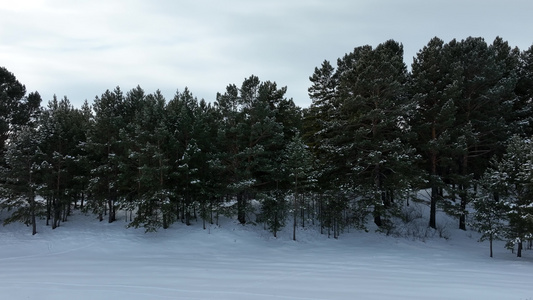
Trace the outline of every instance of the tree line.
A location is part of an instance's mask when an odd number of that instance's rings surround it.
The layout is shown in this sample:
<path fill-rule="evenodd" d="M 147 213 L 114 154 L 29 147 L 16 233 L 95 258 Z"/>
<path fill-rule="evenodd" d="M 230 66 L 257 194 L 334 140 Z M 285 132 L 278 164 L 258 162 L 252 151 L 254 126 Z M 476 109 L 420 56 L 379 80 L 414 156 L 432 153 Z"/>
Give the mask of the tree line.
<path fill-rule="evenodd" d="M 326 60 L 310 76 L 310 107 L 302 109 L 285 96 L 287 88 L 251 75 L 239 86 L 231 84 L 211 102 L 199 100 L 186 88 L 167 101 L 158 90 L 149 95 L 139 86 L 125 93 L 118 86 L 76 109 L 67 98 L 54 98 L 43 108 L 38 92 L 26 94 L 26 88 L 5 68 L 0 69 L 1 206 L 10 213 L 3 223 L 21 221 L 31 226 L 36 234 L 36 218 L 44 218 L 53 229 L 66 221 L 72 209 L 81 209 L 109 222 L 116 221 L 117 210 L 123 212 L 129 225 L 153 231 L 181 222 L 188 225 L 192 222 L 216 223 L 220 214 L 236 217 L 240 223 L 261 223 L 275 235 L 291 220 L 295 240 L 297 227 L 318 224 L 321 231 L 337 237 L 346 227 L 365 228 L 371 221 L 383 232 L 391 232 L 410 201 L 417 201 L 417 191 L 428 190 L 430 197 L 429 228 L 438 228 L 437 210 L 442 209 L 458 218 L 458 228 L 474 227 L 481 231 L 483 240 L 505 239 L 509 247 L 521 255 L 523 244 L 533 238 L 533 198 L 531 194 L 533 152 L 530 144 L 533 88 L 533 46 L 523 52 L 497 37 L 490 45 L 481 37 L 447 42 L 435 37 L 415 55 L 409 71 L 404 60 L 403 45 L 391 39 L 375 47 L 361 46 L 339 58 L 335 67 Z"/>

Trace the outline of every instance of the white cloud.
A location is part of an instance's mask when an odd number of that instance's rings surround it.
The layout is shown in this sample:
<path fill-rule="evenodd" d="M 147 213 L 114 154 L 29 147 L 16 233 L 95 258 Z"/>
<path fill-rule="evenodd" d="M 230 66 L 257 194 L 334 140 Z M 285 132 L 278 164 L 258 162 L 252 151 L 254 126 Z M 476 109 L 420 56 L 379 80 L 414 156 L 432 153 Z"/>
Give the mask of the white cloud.
<path fill-rule="evenodd" d="M 59 96 L 67 95 L 73 103 L 78 104 L 118 85 L 125 91 L 139 85 L 149 93 L 161 88 L 167 98 L 171 98 L 176 90 L 188 86 L 195 95 L 208 101 L 214 101 L 216 92 L 223 92 L 229 83 L 240 85 L 245 77 L 254 74 L 265 80 L 276 81 L 279 86 L 288 86 L 288 97 L 293 97 L 299 106 L 308 106 L 310 102 L 307 96 L 308 78 L 325 58 L 333 62 L 357 46 L 368 44 L 375 45 L 388 39 L 394 39 L 404 44 L 407 63 L 435 35 L 447 41 L 453 38 L 463 39 L 469 36 L 484 36 L 489 43 L 498 35 L 522 49 L 529 47 L 532 41 L 526 31 L 533 26 L 533 20 L 527 15 L 533 6 L 529 1 L 447 1 L 327 0 L 299 1 L 293 0 L 249 1 L 243 0 L 221 1 L 198 0 L 181 1 L 165 0 L 153 1 L 131 0 L 32 0 L 16 1 L 0 0 L 0 51 L 1 65 L 13 72 L 29 91 L 38 90 L 47 102 L 55 92 Z"/>

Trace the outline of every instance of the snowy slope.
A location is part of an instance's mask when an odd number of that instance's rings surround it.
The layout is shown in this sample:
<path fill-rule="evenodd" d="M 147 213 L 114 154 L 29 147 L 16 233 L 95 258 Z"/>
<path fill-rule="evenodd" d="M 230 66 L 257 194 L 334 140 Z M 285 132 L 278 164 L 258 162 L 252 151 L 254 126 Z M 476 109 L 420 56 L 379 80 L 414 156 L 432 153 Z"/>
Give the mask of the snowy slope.
<path fill-rule="evenodd" d="M 449 229 L 450 239 L 431 238 L 425 241 L 389 237 L 371 232 L 352 232 L 342 234 L 338 241 L 317 233 L 317 229 L 299 230 L 297 242 L 291 241 L 290 229 L 285 229 L 276 240 L 259 226 L 242 226 L 231 220 L 222 220 L 220 228 L 213 225 L 207 230 L 202 230 L 201 225 L 186 226 L 176 223 L 169 229 L 147 234 L 143 230 L 125 229 L 124 220 L 110 224 L 97 221 L 94 217 L 77 214 L 59 228 L 52 230 L 40 224 L 39 233 L 32 237 L 28 228 L 18 223 L 0 228 L 0 299 L 92 299 L 251 299 L 255 300 L 272 299 L 499 299 L 525 300 L 533 298 L 533 252 L 525 251 L 523 259 L 516 258 L 498 243 L 495 248 L 495 259 L 488 258 L 488 244 L 476 242 L 472 232 L 463 232 Z"/>

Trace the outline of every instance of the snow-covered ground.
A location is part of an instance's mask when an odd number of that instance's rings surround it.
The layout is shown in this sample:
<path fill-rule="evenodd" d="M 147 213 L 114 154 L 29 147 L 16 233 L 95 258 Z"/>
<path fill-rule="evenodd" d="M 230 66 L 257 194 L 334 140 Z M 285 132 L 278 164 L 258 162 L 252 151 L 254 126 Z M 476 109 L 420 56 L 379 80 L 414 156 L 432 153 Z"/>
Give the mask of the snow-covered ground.
<path fill-rule="evenodd" d="M 488 243 L 476 243 L 475 233 L 454 230 L 455 224 L 447 224 L 448 240 L 435 237 L 425 241 L 388 237 L 381 234 L 351 231 L 342 234 L 338 240 L 330 239 L 313 229 L 301 229 L 297 234 L 298 242 L 292 242 L 290 228 L 285 229 L 276 240 L 260 226 L 242 226 L 229 219 L 222 220 L 220 227 L 212 225 L 204 231 L 199 223 L 188 227 L 177 223 L 169 229 L 147 234 L 142 230 L 126 229 L 123 219 L 111 224 L 98 222 L 95 217 L 76 213 L 70 220 L 54 231 L 39 223 L 37 236 L 31 236 L 31 229 L 17 223 L 0 228 L 0 299 L 36 299 L 40 300 L 87 299 L 251 299 L 255 300 L 278 299 L 464 299 L 533 300 L 533 251 L 526 251 L 523 258 L 516 258 L 499 243 L 495 245 L 495 259 L 488 258 Z"/>

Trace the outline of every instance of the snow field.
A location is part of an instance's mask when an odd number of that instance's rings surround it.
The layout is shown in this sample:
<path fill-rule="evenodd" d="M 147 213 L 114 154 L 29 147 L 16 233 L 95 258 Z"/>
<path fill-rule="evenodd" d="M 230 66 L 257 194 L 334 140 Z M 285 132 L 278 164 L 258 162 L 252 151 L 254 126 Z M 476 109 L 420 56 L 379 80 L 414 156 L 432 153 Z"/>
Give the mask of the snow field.
<path fill-rule="evenodd" d="M 210 225 L 209 229 L 203 230 L 200 223 L 188 227 L 177 223 L 167 230 L 145 234 L 143 229 L 125 229 L 124 219 L 111 224 L 96 221 L 95 217 L 76 214 L 54 231 L 44 225 L 44 221 L 40 221 L 38 235 L 32 236 L 29 228 L 19 223 L 0 228 L 0 262 L 2 269 L 0 276 L 0 299 L 80 299 L 252 299 L 257 300 L 270 299 L 305 300 L 328 299 L 497 299 L 526 300 L 533 299 L 533 252 L 525 251 L 523 259 L 516 258 L 499 243 L 495 244 L 495 259 L 488 258 L 488 244 L 476 242 L 475 233 L 450 229 L 450 239 L 431 238 L 426 241 L 389 237 L 371 231 L 367 233 L 353 230 L 343 233 L 337 241 L 319 233 L 317 228 L 299 229 L 296 242 L 292 241 L 290 228 L 285 228 L 276 240 L 259 225 L 239 225 L 235 220 L 221 219 L 221 226 Z"/>

